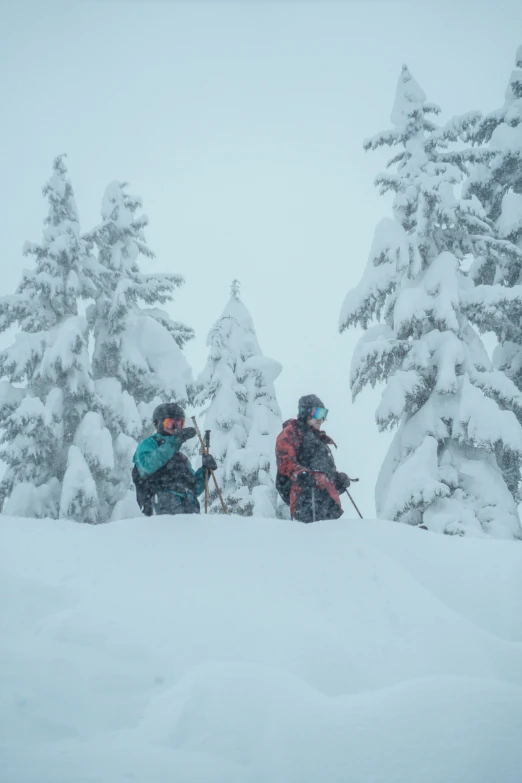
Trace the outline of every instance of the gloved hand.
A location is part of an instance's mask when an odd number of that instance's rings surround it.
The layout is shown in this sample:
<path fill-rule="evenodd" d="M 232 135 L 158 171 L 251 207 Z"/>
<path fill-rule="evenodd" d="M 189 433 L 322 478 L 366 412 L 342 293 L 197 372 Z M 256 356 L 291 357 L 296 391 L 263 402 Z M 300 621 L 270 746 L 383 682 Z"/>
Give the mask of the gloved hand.
<path fill-rule="evenodd" d="M 307 471 L 303 471 L 297 475 L 296 480 L 299 487 L 303 489 L 315 487 L 315 482 L 312 474 Z"/>
<path fill-rule="evenodd" d="M 341 493 L 348 489 L 351 483 L 350 479 L 346 473 L 342 472 L 336 472 L 334 481 L 337 491 Z"/>
<path fill-rule="evenodd" d="M 174 434 L 180 439 L 182 443 L 196 436 L 196 429 L 193 427 L 188 427 Z"/>
<path fill-rule="evenodd" d="M 217 470 L 218 466 L 213 456 L 209 454 L 202 454 L 202 468 L 206 470 L 213 471 Z"/>

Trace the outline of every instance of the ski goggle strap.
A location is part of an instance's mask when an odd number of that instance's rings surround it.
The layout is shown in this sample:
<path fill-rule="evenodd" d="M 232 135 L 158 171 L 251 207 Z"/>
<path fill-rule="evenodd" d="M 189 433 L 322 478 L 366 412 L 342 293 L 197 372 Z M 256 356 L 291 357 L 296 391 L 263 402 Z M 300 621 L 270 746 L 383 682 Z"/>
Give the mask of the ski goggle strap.
<path fill-rule="evenodd" d="M 328 409 L 321 407 L 316 407 L 311 410 L 310 417 L 319 420 L 326 420 L 328 413 Z"/>
<path fill-rule="evenodd" d="M 179 430 L 183 429 L 185 421 L 184 419 L 169 418 L 165 418 L 163 422 L 163 426 L 165 430 Z"/>

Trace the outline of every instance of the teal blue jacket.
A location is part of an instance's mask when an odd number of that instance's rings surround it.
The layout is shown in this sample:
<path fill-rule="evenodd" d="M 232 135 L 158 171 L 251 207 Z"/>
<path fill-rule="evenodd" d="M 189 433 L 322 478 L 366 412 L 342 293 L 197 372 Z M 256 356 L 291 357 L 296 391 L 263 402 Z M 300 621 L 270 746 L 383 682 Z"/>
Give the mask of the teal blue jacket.
<path fill-rule="evenodd" d="M 142 478 L 148 478 L 167 464 L 180 450 L 183 441 L 175 435 L 161 435 L 156 433 L 140 442 L 133 457 L 133 462 Z M 199 495 L 204 491 L 205 483 L 205 472 L 202 467 L 195 471 L 188 460 L 183 457 L 183 468 L 189 471 L 195 482 L 195 495 Z M 174 485 L 171 491 L 175 491 Z"/>

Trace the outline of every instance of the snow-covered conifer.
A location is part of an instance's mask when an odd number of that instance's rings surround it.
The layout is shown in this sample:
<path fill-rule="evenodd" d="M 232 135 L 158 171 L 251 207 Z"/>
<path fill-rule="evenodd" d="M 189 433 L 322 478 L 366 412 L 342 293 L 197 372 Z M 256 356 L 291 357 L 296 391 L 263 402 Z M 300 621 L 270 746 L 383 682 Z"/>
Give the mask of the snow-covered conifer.
<path fill-rule="evenodd" d="M 230 512 L 241 515 L 275 516 L 279 513 L 275 487 L 275 440 L 281 428 L 281 417 L 273 384 L 281 371 L 281 366 L 275 361 L 264 356 L 259 345 L 251 316 L 239 296 L 239 284 L 234 280 L 230 299 L 221 316 L 210 331 L 207 341 L 210 351 L 206 366 L 198 379 L 199 392 L 196 403 L 206 405 L 204 428 L 212 431 L 211 451 L 220 466 L 216 474 Z M 221 512 L 220 503 L 211 483 L 211 510 Z"/>
<path fill-rule="evenodd" d="M 87 320 L 78 313 L 78 300 L 93 297 L 96 291 L 97 263 L 90 254 L 88 243 L 81 237 L 77 210 L 63 155 L 54 160 L 52 175 L 43 191 L 49 202 L 49 211 L 45 222 L 41 244 L 26 243 L 24 254 L 34 256 L 34 269 L 24 271 L 16 293 L 0 298 L 0 331 L 16 325 L 19 329 L 12 345 L 0 353 L 0 375 L 5 378 L 0 395 L 0 421 L 3 431 L 2 459 L 8 467 L 0 485 L 0 502 L 8 498 L 4 512 L 22 516 L 57 516 L 65 511 L 77 521 L 99 521 L 98 501 L 88 465 L 88 455 L 75 440 L 84 418 L 96 407 L 94 386 L 90 370 Z"/>
<path fill-rule="evenodd" d="M 504 105 L 482 118 L 473 136 L 474 141 L 478 146 L 476 163 L 465 186 L 465 193 L 476 195 L 481 202 L 489 219 L 493 224 L 498 238 L 504 242 L 505 253 L 497 258 L 479 257 L 471 270 L 477 286 L 470 296 L 470 317 L 481 330 L 495 332 L 499 342 L 493 356 L 495 368 L 504 371 L 522 392 L 522 139 L 522 45 L 516 55 L 516 68 L 511 74 L 506 91 Z"/>
<path fill-rule="evenodd" d="M 193 331 L 181 323 L 173 321 L 165 311 L 156 307 L 172 300 L 174 291 L 184 283 L 183 278 L 177 274 L 142 273 L 138 264 L 139 256 L 151 259 L 154 255 L 147 245 L 144 230 L 148 223 L 147 217 L 140 213 L 142 200 L 128 194 L 126 183 L 113 182 L 106 189 L 101 208 L 102 223 L 89 234 L 98 249 L 98 259 L 103 272 L 99 277 L 95 304 L 88 308 L 88 317 L 94 333 L 93 374 L 105 425 L 110 431 L 113 443 L 113 470 L 109 481 L 105 483 L 103 493 L 109 507 L 118 506 L 112 516 L 125 516 L 127 508 L 138 512 L 133 503 L 134 494 L 130 484 L 131 459 L 138 440 L 151 425 L 151 410 L 160 402 L 175 400 L 183 406 L 188 401 L 192 379 L 191 370 L 181 348 L 193 335 Z"/>
<path fill-rule="evenodd" d="M 426 102 L 425 94 L 405 66 L 400 77 L 391 118 L 393 128 L 365 142 L 366 150 L 386 145 L 399 148 L 387 167 L 396 169 L 377 178 L 382 193 L 394 191 L 393 219 L 384 219 L 377 227 L 366 270 L 359 285 L 346 296 L 340 319 L 340 330 L 360 324 L 366 330 L 355 351 L 352 364 L 352 389 L 355 397 L 365 385 L 387 382 L 376 416 L 380 429 L 398 425 L 398 430 L 380 473 L 376 493 L 378 515 L 446 533 L 522 537 L 513 494 L 517 494 L 522 456 L 522 429 L 510 407 L 516 403 L 516 391 L 503 374 L 493 372 L 482 342 L 467 320 L 468 297 L 473 284 L 462 267 L 471 258 L 497 259 L 503 251 L 477 198 L 461 199 L 455 191 L 475 153 L 466 149 L 449 150 L 450 142 L 467 140 L 479 117 L 471 114 L 438 127 L 429 116 L 441 112 L 437 106 Z"/>

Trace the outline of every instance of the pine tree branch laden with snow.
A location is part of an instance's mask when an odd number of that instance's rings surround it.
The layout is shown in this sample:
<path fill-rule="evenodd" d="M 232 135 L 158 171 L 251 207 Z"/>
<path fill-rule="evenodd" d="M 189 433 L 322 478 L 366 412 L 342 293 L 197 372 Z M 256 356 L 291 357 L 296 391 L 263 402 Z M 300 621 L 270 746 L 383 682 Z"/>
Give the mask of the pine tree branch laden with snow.
<path fill-rule="evenodd" d="M 515 502 L 519 497 L 522 450 L 522 429 L 509 405 L 520 404 L 515 387 L 493 370 L 480 338 L 467 321 L 474 314 L 473 278 L 461 267 L 472 255 L 477 265 L 495 267 L 506 251 L 476 195 L 463 199 L 454 193 L 475 157 L 468 150 L 450 149 L 448 145 L 469 141 L 480 119 L 474 112 L 438 127 L 427 115 L 438 113 L 438 108 L 428 104 L 424 93 L 405 66 L 400 77 L 392 116 L 393 128 L 364 143 L 368 150 L 383 146 L 400 147 L 389 165 L 396 170 L 379 176 L 376 183 L 382 192 L 394 191 L 393 220 L 382 220 L 377 228 L 362 282 L 347 294 L 340 316 L 340 330 L 359 325 L 366 330 L 355 351 L 352 363 L 351 382 L 354 398 L 367 384 L 387 383 L 376 416 L 379 428 L 399 427 L 380 474 L 376 492 L 378 515 L 411 524 L 423 523 L 432 529 L 448 533 L 522 538 Z"/>
<path fill-rule="evenodd" d="M 144 229 L 148 223 L 147 217 L 135 214 L 141 207 L 141 199 L 128 195 L 126 183 L 114 182 L 107 187 L 102 203 L 102 224 L 90 234 L 98 250 L 99 262 L 105 271 L 105 277 L 101 279 L 95 305 L 88 313 L 95 337 L 93 368 L 95 378 L 116 377 L 124 390 L 133 396 L 136 402 L 150 402 L 157 397 L 165 401 L 175 398 L 182 404 L 187 402 L 192 381 L 190 369 L 181 351 L 185 343 L 193 337 L 193 330 L 169 318 L 168 313 L 154 307 L 172 300 L 174 292 L 185 282 L 180 275 L 155 273 L 144 274 L 139 270 L 138 259 L 140 254 L 152 259 L 155 255 L 146 244 Z"/>
<path fill-rule="evenodd" d="M 522 390 L 522 175 L 522 46 L 515 57 L 516 68 L 509 78 L 503 107 L 488 114 L 480 123 L 474 135 L 477 157 L 464 190 L 464 194 L 473 194 L 481 200 L 488 220 L 494 226 L 496 241 L 495 252 L 489 260 L 482 258 L 469 270 L 477 286 L 469 295 L 466 310 L 468 316 L 481 331 L 493 331 L 500 343 L 494 353 L 495 366 L 504 373 Z"/>

